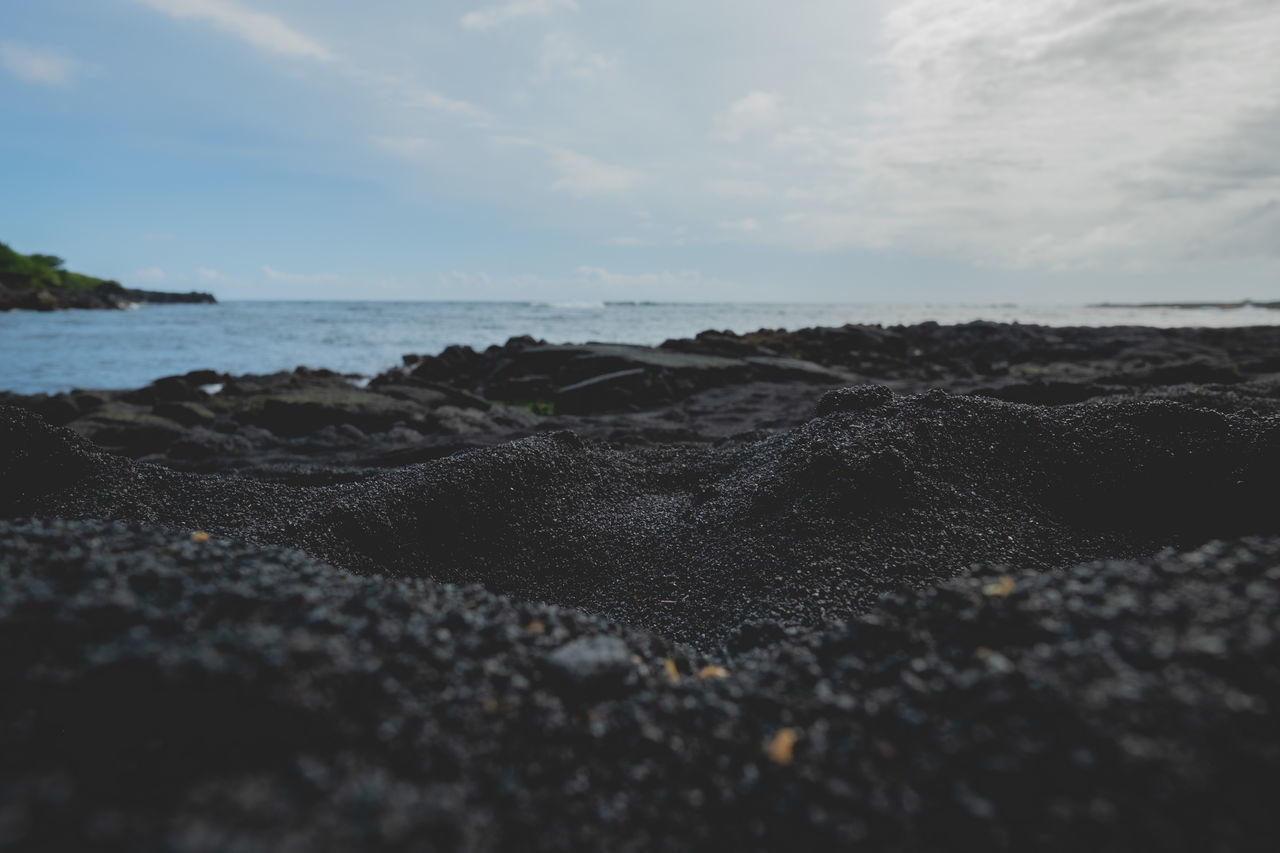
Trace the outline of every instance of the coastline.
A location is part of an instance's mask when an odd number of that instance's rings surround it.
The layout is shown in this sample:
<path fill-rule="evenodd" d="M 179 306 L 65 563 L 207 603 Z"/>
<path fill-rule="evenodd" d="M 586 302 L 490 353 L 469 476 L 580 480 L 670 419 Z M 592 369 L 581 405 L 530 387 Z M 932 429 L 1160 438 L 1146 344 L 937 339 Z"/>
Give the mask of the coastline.
<path fill-rule="evenodd" d="M 676 849 L 866 843 L 883 850 L 989 845 L 1019 849 L 1197 847 L 1268 836 L 1273 810 L 1250 780 L 1277 772 L 1274 711 L 1280 698 L 1280 540 L 1270 498 L 1280 472 L 1280 326 L 1227 329 L 1061 328 L 979 323 L 704 334 L 654 347 L 549 344 L 524 337 L 481 351 L 460 347 L 413 357 L 362 385 L 318 368 L 255 377 L 196 372 L 131 390 L 0 397 L 0 576 L 7 592 L 0 637 L 27 637 L 0 659 L 13 690 L 0 703 L 15 769 L 4 781 L 37 840 L 100 822 L 121 845 L 204 820 L 217 843 L 410 846 L 430 836 L 453 848 L 668 846 Z M 59 824 L 41 818 L 49 774 L 70 781 Z"/>
<path fill-rule="evenodd" d="M 43 289 L 9 288 L 0 283 L 0 311 L 22 310 L 45 311 L 80 309 L 117 310 L 140 304 L 216 304 L 215 296 L 206 292 L 178 292 L 154 291 L 126 288 L 116 282 L 105 281 L 90 289 L 76 289 L 61 287 Z"/>
<path fill-rule="evenodd" d="M 706 443 L 753 431 L 779 432 L 808 420 L 823 392 L 873 382 L 902 395 L 936 390 L 1041 406 L 1162 396 L 1196 405 L 1270 408 L 1280 368 L 1280 326 L 1161 330 L 1138 327 L 1055 327 L 977 322 L 955 325 L 816 327 L 790 332 L 764 329 L 742 335 L 713 331 L 651 347 L 613 344 L 551 344 L 525 336 L 479 350 L 455 344 L 434 355 L 406 354 L 401 364 L 372 377 L 354 377 L 319 368 L 237 376 L 210 370 L 193 371 L 128 390 L 87 389 L 55 394 L 21 395 L 0 391 L 0 401 L 35 411 L 55 426 L 65 426 L 117 453 L 186 470 L 206 472 L 294 464 L 363 468 L 410 463 L 564 428 L 589 439 L 633 444 Z"/>

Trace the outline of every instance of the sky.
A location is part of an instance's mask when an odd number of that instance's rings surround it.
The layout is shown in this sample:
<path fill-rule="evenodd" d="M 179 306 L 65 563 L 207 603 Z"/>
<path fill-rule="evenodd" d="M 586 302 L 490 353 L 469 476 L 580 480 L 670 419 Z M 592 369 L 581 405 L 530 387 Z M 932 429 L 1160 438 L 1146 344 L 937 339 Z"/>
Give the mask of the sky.
<path fill-rule="evenodd" d="M 145 289 L 210 290 L 223 299 L 457 299 L 1076 303 L 1095 300 L 1280 299 L 1280 2 L 1269 0 L 366 0 L 8 0 L 0 14 L 0 239 L 21 251 L 58 254 L 74 269 Z"/>

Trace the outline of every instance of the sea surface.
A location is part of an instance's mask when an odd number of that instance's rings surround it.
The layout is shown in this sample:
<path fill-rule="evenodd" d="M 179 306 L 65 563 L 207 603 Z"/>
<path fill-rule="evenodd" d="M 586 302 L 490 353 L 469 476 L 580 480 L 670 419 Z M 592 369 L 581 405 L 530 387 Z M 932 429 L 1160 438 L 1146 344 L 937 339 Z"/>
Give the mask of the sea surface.
<path fill-rule="evenodd" d="M 22 393 L 52 392 L 81 388 L 133 388 L 163 376 L 207 368 L 234 374 L 275 372 L 302 365 L 370 376 L 400 362 L 404 353 L 433 354 L 454 343 L 480 348 L 526 334 L 555 343 L 599 341 L 651 344 L 712 329 L 746 332 L 762 328 L 798 328 L 849 323 L 908 324 L 932 320 L 945 324 L 982 320 L 1060 325 L 1236 326 L 1280 323 L 1280 311 L 1253 307 L 1231 309 L 1109 308 L 1078 306 L 718 303 L 714 304 L 665 303 L 293 302 L 235 301 L 212 305 L 144 305 L 131 310 L 12 311 L 0 314 L 0 389 Z"/>

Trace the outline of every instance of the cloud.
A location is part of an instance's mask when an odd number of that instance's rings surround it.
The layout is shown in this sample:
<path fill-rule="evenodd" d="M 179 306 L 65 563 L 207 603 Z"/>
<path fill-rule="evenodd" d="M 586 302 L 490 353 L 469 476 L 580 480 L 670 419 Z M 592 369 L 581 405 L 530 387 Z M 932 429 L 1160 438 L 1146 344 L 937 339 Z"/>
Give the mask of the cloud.
<path fill-rule="evenodd" d="M 218 281 L 221 277 L 217 269 L 202 267 L 197 270 L 197 278 L 203 281 Z"/>
<path fill-rule="evenodd" d="M 189 19 L 201 21 L 231 34 L 256 47 L 276 54 L 331 62 L 335 57 L 326 47 L 292 28 L 276 16 L 254 11 L 232 0 L 135 0 L 146 6 L 177 19 Z"/>
<path fill-rule="evenodd" d="M 694 296 L 702 297 L 716 291 L 731 291 L 735 288 L 728 282 L 704 275 L 701 271 L 689 270 L 636 273 L 617 273 L 601 267 L 584 265 L 576 268 L 575 272 L 580 282 L 596 287 L 623 293 L 646 293 L 663 294 L 687 298 Z"/>
<path fill-rule="evenodd" d="M 262 269 L 267 278 L 273 282 L 295 284 L 332 282 L 337 281 L 341 278 L 333 274 L 297 274 L 281 271 L 266 265 Z"/>
<path fill-rule="evenodd" d="M 578 10 L 577 0 L 513 0 L 505 5 L 490 7 L 468 13 L 462 17 L 461 24 L 465 29 L 484 30 L 494 28 L 513 20 L 525 17 L 546 16 L 560 9 Z"/>
<path fill-rule="evenodd" d="M 906 0 L 885 18 L 883 66 L 892 84 L 870 109 L 870 127 L 793 139 L 793 156 L 809 156 L 829 167 L 809 177 L 805 188 L 828 198 L 791 211 L 817 232 L 848 245 L 880 244 L 963 256 L 1005 266 L 1061 268 L 1107 264 L 1120 266 L 1137 258 L 1179 259 L 1190 245 L 1230 239 L 1236 221 L 1280 193 L 1274 158 L 1276 122 L 1268 116 L 1280 83 L 1280 7 L 1271 0 L 1227 0 L 1209 5 L 1195 0 L 1026 0 L 1013 5 L 947 0 Z"/>
<path fill-rule="evenodd" d="M 464 118 L 477 125 L 488 125 L 492 119 L 486 111 L 468 102 L 447 97 L 433 90 L 427 89 L 417 89 L 411 97 L 411 103 L 435 111 L 446 113 Z"/>
<path fill-rule="evenodd" d="M 58 87 L 65 87 L 72 84 L 77 76 L 84 71 L 84 66 L 76 60 L 51 50 L 45 49 L 3 40 L 0 44 L 0 62 L 10 73 L 27 82 Z"/>
<path fill-rule="evenodd" d="M 433 140 L 427 137 L 411 136 L 372 136 L 368 138 L 375 148 L 402 159 L 413 161 L 422 159 L 430 153 L 434 145 Z"/>
<path fill-rule="evenodd" d="M 1247 210 L 1234 222 L 1229 234 L 1230 242 L 1220 247 L 1228 250 L 1229 256 L 1260 257 L 1280 258 L 1280 198 L 1274 198 L 1254 209 Z"/>
<path fill-rule="evenodd" d="M 568 193 L 576 197 L 608 195 L 623 193 L 642 183 L 645 176 L 640 172 L 629 168 L 608 164 L 583 154 L 563 149 L 555 149 L 552 153 L 554 163 L 561 175 L 552 185 L 552 189 Z"/>
<path fill-rule="evenodd" d="M 761 231 L 762 227 L 759 221 L 754 218 L 745 218 L 745 219 L 733 221 L 720 221 L 719 228 L 723 230 L 745 233 L 755 233 Z"/>
<path fill-rule="evenodd" d="M 492 275 L 482 272 L 451 271 L 438 276 L 437 285 L 441 293 L 454 294 L 465 292 L 476 298 L 546 299 L 593 303 L 603 299 L 619 299 L 652 298 L 684 300 L 740 296 L 743 292 L 742 285 L 692 270 L 628 273 L 617 272 L 600 266 L 582 265 L 562 275 L 533 273 L 506 275 Z"/>
<path fill-rule="evenodd" d="M 164 280 L 166 277 L 165 271 L 157 267 L 150 267 L 136 271 L 134 277 L 139 280 L 149 282 L 156 282 Z"/>
<path fill-rule="evenodd" d="M 589 81 L 601 74 L 616 71 L 620 63 L 617 57 L 608 57 L 584 48 L 571 36 L 561 33 L 552 33 L 544 36 L 540 48 L 536 81 L 544 81 L 557 77 L 564 77 Z"/>
<path fill-rule="evenodd" d="M 488 141 L 497 147 L 532 148 L 540 147 L 538 141 L 532 138 L 525 136 L 503 135 L 494 135 L 488 137 Z"/>
<path fill-rule="evenodd" d="M 717 116 L 715 120 L 716 134 L 719 138 L 729 141 L 736 141 L 749 133 L 770 128 L 779 122 L 781 99 L 777 94 L 760 91 L 755 91 L 734 102 L 728 109 Z"/>
<path fill-rule="evenodd" d="M 670 0 L 629 6 L 624 26 L 602 6 L 559 0 L 481 0 L 464 4 L 398 4 L 344 29 L 342 6 L 289 0 L 135 0 L 172 15 L 249 36 L 231 20 L 270 20 L 314 47 L 279 51 L 306 59 L 334 58 L 329 48 L 254 10 L 272 11 L 342 55 L 298 97 L 314 97 L 343 133 L 317 135 L 306 121 L 295 139 L 300 154 L 331 145 L 329 163 L 360 169 L 341 157 L 365 158 L 370 174 L 442 203 L 458 201 L 478 226 L 502 229 L 535 219 L 585 247 L 579 261 L 658 257 L 677 242 L 705 243 L 708 257 L 748 244 L 807 251 L 874 249 L 911 264 L 918 257 L 962 260 L 963 266 L 1115 270 L 1194 258 L 1273 256 L 1280 196 L 1280 50 L 1280 5 L 1274 0 L 985 0 L 903 0 L 863 4 L 826 0 L 788 6 L 711 0 L 692 18 Z M 568 268 L 551 281 L 580 283 Z M 738 10 L 732 26 L 709 26 Z M 653 214 L 645 223 L 633 214 L 638 206 Z M 610 246 L 665 247 L 625 252 Z"/>
<path fill-rule="evenodd" d="M 751 200 L 767 198 L 775 194 L 775 190 L 766 182 L 758 179 L 727 178 L 709 180 L 706 185 L 707 191 L 713 195 L 721 198 L 737 200 Z"/>

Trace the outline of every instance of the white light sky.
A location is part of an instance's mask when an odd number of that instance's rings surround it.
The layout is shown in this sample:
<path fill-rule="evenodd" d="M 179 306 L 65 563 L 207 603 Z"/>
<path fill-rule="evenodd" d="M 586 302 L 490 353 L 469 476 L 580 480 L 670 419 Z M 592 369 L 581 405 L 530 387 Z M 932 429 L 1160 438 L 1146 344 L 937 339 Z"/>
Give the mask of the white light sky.
<path fill-rule="evenodd" d="M 439 0 L 43 0 L 9 4 L 0 17 L 0 150 L 5 166 L 0 238 L 19 250 L 58 253 L 75 269 L 145 287 L 211 289 L 224 298 L 809 300 L 1077 302 L 1101 299 L 1280 299 L 1280 4 L 1273 0 L 642 0 Z"/>

